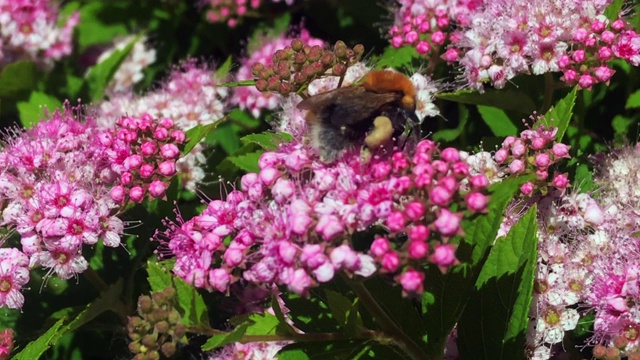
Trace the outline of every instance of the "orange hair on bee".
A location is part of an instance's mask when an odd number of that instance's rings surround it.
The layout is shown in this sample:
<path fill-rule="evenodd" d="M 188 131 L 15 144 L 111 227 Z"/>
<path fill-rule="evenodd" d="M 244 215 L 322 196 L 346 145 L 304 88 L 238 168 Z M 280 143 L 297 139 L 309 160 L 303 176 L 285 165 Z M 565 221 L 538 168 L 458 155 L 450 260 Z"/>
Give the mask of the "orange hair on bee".
<path fill-rule="evenodd" d="M 415 109 L 415 104 L 416 90 L 413 84 L 409 78 L 403 74 L 398 72 L 382 70 L 374 70 L 365 75 L 362 85 L 366 90 L 379 93 L 392 92 L 402 92 L 404 95 L 401 101 L 403 106 L 408 109 L 413 110 Z"/>

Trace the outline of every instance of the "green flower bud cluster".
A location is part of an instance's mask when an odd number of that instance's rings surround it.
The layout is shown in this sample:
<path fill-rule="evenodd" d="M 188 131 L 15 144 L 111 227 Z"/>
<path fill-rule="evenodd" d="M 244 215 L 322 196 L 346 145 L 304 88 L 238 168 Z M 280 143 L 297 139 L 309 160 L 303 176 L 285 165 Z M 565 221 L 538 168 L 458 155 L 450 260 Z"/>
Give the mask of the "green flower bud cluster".
<path fill-rule="evenodd" d="M 273 92 L 283 95 L 297 92 L 308 85 L 311 81 L 324 76 L 344 76 L 348 67 L 360 61 L 364 52 L 364 46 L 359 44 L 350 49 L 343 41 L 337 41 L 332 50 L 322 49 L 319 45 L 312 46 L 306 45 L 298 38 L 291 40 L 291 45 L 276 51 L 273 56 L 273 65 L 265 65 L 261 63 L 253 63 L 251 70 L 256 79 L 256 88 L 262 92 Z"/>

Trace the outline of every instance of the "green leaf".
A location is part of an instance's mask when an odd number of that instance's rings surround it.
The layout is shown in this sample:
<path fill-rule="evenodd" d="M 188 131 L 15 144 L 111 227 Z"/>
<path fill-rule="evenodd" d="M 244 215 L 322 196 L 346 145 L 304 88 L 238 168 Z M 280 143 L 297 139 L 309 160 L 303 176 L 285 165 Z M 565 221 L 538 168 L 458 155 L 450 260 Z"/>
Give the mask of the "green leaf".
<path fill-rule="evenodd" d="M 427 340 L 426 351 L 433 356 L 442 353 L 449 334 L 461 315 L 474 290 L 476 282 L 483 265 L 489 254 L 490 247 L 496 238 L 505 210 L 523 183 L 532 179 L 533 175 L 505 180 L 490 187 L 490 202 L 486 213 L 478 216 L 471 220 L 463 220 L 462 227 L 465 235 L 458 247 L 456 255 L 463 264 L 454 268 L 448 274 L 442 274 L 436 266 L 430 266 L 426 275 L 425 292 L 422 303 L 423 313 L 423 318 L 427 327 Z"/>
<path fill-rule="evenodd" d="M 303 342 L 291 344 L 280 350 L 277 355 L 277 360 L 321 360 L 334 359 L 338 360 L 357 359 L 362 357 L 358 356 L 363 348 L 368 349 L 368 345 L 371 344 L 361 340 L 353 340 L 349 341 L 315 342 Z M 397 356 L 387 357 L 375 357 L 379 359 L 388 359 L 401 360 L 404 358 Z"/>
<path fill-rule="evenodd" d="M 636 129 L 632 133 L 636 134 L 639 123 L 637 119 L 630 118 L 622 115 L 616 115 L 613 119 L 611 124 L 614 131 L 614 143 L 621 146 L 627 142 L 627 137 L 630 132 L 631 125 L 636 125 Z"/>
<path fill-rule="evenodd" d="M 0 97 L 13 97 L 17 92 L 28 90 L 35 88 L 38 77 L 38 72 L 34 63 L 27 61 L 18 61 L 5 66 L 0 75 Z"/>
<path fill-rule="evenodd" d="M 234 156 L 227 157 L 227 160 L 234 164 L 238 168 L 246 172 L 252 172 L 256 173 L 260 171 L 258 164 L 259 160 L 264 151 L 258 151 Z"/>
<path fill-rule="evenodd" d="M 256 144 L 266 150 L 274 150 L 278 149 L 279 145 L 288 142 L 292 140 L 292 135 L 285 133 L 280 133 L 266 132 L 264 133 L 257 133 L 248 135 L 241 138 L 241 142 L 246 145 L 251 143 Z"/>
<path fill-rule="evenodd" d="M 625 107 L 627 109 L 629 109 L 640 108 L 640 90 L 637 90 L 631 94 L 627 100 Z"/>
<path fill-rule="evenodd" d="M 492 131 L 495 136 L 504 137 L 512 135 L 516 135 L 518 132 L 518 128 L 513 124 L 511 120 L 504 111 L 504 110 L 489 106 L 478 105 L 477 108 L 484 121 L 489 127 Z"/>
<path fill-rule="evenodd" d="M 224 81 L 228 76 L 230 72 L 232 64 L 232 56 L 228 56 L 224 63 L 217 68 L 214 78 L 218 81 Z"/>
<path fill-rule="evenodd" d="M 595 188 L 595 184 L 593 178 L 593 173 L 587 164 L 579 164 L 576 169 L 575 176 L 573 184 L 574 189 L 578 189 L 579 193 L 586 193 L 591 191 Z"/>
<path fill-rule="evenodd" d="M 453 141 L 459 137 L 462 133 L 468 121 L 469 117 L 469 111 L 464 105 L 460 104 L 458 107 L 460 112 L 459 121 L 457 128 L 451 129 L 446 129 L 440 130 L 434 133 L 433 136 L 434 141 L 441 142 L 449 142 Z"/>
<path fill-rule="evenodd" d="M 376 69 L 391 68 L 404 68 L 410 66 L 413 60 L 419 58 L 419 54 L 415 50 L 415 48 L 410 46 L 406 46 L 398 48 L 394 48 L 393 46 L 387 46 L 384 52 L 378 59 L 376 63 Z"/>
<path fill-rule="evenodd" d="M 160 264 L 153 262 L 147 262 L 148 281 L 150 285 L 153 292 L 159 292 L 163 290 L 168 287 L 173 287 L 172 276 L 168 269 L 167 269 Z"/>
<path fill-rule="evenodd" d="M 182 156 L 189 154 L 193 148 L 211 132 L 217 128 L 219 124 L 226 120 L 226 118 L 223 118 L 215 122 L 207 125 L 199 125 L 190 129 L 186 133 L 186 137 L 188 141 L 181 153 Z"/>
<path fill-rule="evenodd" d="M 328 304 L 333 316 L 339 324 L 343 326 L 346 324 L 348 315 L 347 314 L 352 308 L 352 301 L 348 298 L 337 292 L 330 290 L 325 290 L 328 302 Z"/>
<path fill-rule="evenodd" d="M 625 2 L 624 0 L 614 0 L 612 3 L 607 6 L 604 12 L 604 14 L 608 20 L 613 21 L 617 20 L 619 17 Z"/>
<path fill-rule="evenodd" d="M 15 360 L 37 360 L 52 344 L 64 334 L 65 327 L 63 325 L 65 320 L 64 318 L 59 320 L 45 333 L 35 340 L 30 342 L 22 351 L 12 357 Z"/>
<path fill-rule="evenodd" d="M 336 321 L 330 311 L 325 297 L 326 293 L 317 288 L 311 290 L 311 296 L 308 298 L 298 296 L 298 295 L 286 292 L 281 295 L 281 299 L 285 302 L 285 306 L 290 309 L 296 309 L 288 314 L 296 327 L 306 333 L 327 332 L 336 332 L 340 330 Z"/>
<path fill-rule="evenodd" d="M 532 299 L 537 255 L 537 209 L 534 205 L 526 213 L 511 229 L 506 237 L 498 239 L 493 247 L 476 283 L 476 288 L 458 324 L 458 348 L 462 359 L 523 359 L 525 339 L 529 320 L 528 316 Z"/>
<path fill-rule="evenodd" d="M 50 347 L 56 344 L 59 339 L 68 332 L 75 330 L 94 319 L 99 315 L 108 310 L 113 309 L 119 301 L 122 291 L 123 280 L 121 279 L 112 285 L 95 300 L 88 304 L 84 310 L 75 316 L 68 316 L 72 319 L 68 324 L 64 325 L 68 317 L 64 317 L 59 320 L 45 333 L 35 340 L 31 342 L 19 353 L 15 355 L 12 359 L 25 360 L 37 360 Z"/>
<path fill-rule="evenodd" d="M 17 107 L 19 112 L 21 124 L 26 128 L 30 128 L 34 125 L 48 113 L 53 113 L 54 110 L 62 107 L 62 102 L 56 98 L 44 93 L 35 91 L 30 94 L 29 100 L 24 102 L 18 102 Z"/>
<path fill-rule="evenodd" d="M 496 90 L 490 89 L 482 93 L 472 90 L 462 90 L 452 93 L 444 93 L 436 94 L 435 97 L 440 99 L 467 104 L 491 106 L 500 109 L 508 111 L 513 111 L 520 114 L 530 115 L 536 108 L 534 101 L 527 95 L 514 89 Z"/>
<path fill-rule="evenodd" d="M 202 350 L 209 351 L 219 347 L 222 347 L 229 344 L 240 341 L 245 333 L 250 324 L 247 322 L 238 326 L 232 331 L 228 333 L 223 334 L 215 335 L 208 339 L 204 345 L 202 346 Z"/>
<path fill-rule="evenodd" d="M 190 326 L 209 326 L 209 319 L 207 311 L 207 307 L 203 298 L 194 287 L 188 284 L 178 277 L 172 277 L 176 292 L 178 303 L 184 314 L 182 318 L 185 325 Z"/>
<path fill-rule="evenodd" d="M 573 107 L 574 107 L 577 94 L 577 88 L 575 88 L 566 96 L 557 102 L 545 115 L 543 119 L 534 125 L 534 128 L 539 128 L 542 124 L 548 127 L 552 126 L 557 128 L 558 130 L 555 140 L 559 142 L 561 141 L 570 123 L 570 121 L 573 115 Z"/>
<path fill-rule="evenodd" d="M 94 1 L 85 3 L 80 9 L 80 18 L 81 20 L 76 29 L 78 42 L 81 51 L 92 45 L 99 44 L 105 44 L 111 42 L 117 35 L 127 35 L 129 32 L 125 23 L 120 21 L 106 22 L 102 19 L 111 11 L 109 2 Z"/>
<path fill-rule="evenodd" d="M 88 88 L 90 97 L 92 101 L 97 101 L 103 98 L 107 87 L 118 69 L 122 64 L 133 48 L 136 43 L 144 36 L 141 34 L 133 39 L 122 49 L 116 49 L 108 58 L 92 67 L 87 74 L 85 83 Z"/>
<path fill-rule="evenodd" d="M 247 335 L 272 335 L 277 333 L 277 329 L 280 324 L 280 322 L 277 317 L 268 313 L 260 314 L 255 313 L 248 316 L 250 324 L 245 333 Z"/>

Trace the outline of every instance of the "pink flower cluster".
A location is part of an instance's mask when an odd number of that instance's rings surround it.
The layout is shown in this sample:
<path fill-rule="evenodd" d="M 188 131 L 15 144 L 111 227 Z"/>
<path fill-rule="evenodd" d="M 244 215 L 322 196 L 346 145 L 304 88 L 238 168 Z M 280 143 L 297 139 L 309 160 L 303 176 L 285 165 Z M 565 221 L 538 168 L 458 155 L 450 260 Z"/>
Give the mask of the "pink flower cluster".
<path fill-rule="evenodd" d="M 273 57 L 275 52 L 284 48 L 290 45 L 293 38 L 282 35 L 272 39 L 259 38 L 259 46 L 256 44 L 250 44 L 248 49 L 250 54 L 249 58 L 242 60 L 236 76 L 237 81 L 252 80 L 255 78 L 251 69 L 254 63 L 258 63 L 268 66 L 273 65 Z M 231 104 L 239 106 L 243 110 L 249 110 L 254 117 L 259 117 L 263 109 L 272 110 L 279 106 L 282 96 L 269 92 L 262 93 L 253 86 L 244 86 L 242 87 L 236 87 L 230 100 Z M 312 38 L 307 30 L 301 29 L 298 38 L 306 45 L 323 47 L 325 43 L 321 40 Z"/>
<path fill-rule="evenodd" d="M 4 360 L 9 359 L 14 346 L 14 333 L 12 329 L 5 329 L 0 332 L 0 360 Z"/>
<path fill-rule="evenodd" d="M 471 87 L 481 90 L 487 81 L 497 88 L 502 88 L 508 80 L 519 74 L 532 73 L 537 75 L 545 73 L 563 71 L 563 81 L 588 89 L 600 82 L 607 83 L 614 72 L 607 64 L 614 59 L 621 59 L 638 66 L 640 59 L 640 36 L 633 31 L 628 23 L 620 19 L 609 23 L 603 14 L 609 1 L 582 1 L 566 0 L 550 2 L 545 0 L 524 1 L 520 0 L 489 1 L 468 15 L 468 22 L 459 33 L 451 37 L 451 45 L 442 57 L 447 61 L 461 65 L 466 83 Z"/>
<path fill-rule="evenodd" d="M 76 120 L 73 112 L 68 109 L 63 112 L 56 111 L 50 120 L 41 122 L 32 129 L 6 140 L 6 145 L 0 152 L 0 203 L 2 211 L 1 224 L 20 237 L 18 241 L 11 236 L 2 240 L 3 249 L 0 258 L 0 305 L 20 309 L 24 300 L 18 291 L 28 280 L 28 268 L 44 266 L 64 280 L 87 269 L 88 264 L 82 255 L 82 245 L 94 246 L 100 238 L 106 246 L 115 247 L 119 246 L 124 224 L 118 217 L 118 207 L 111 199 L 108 192 L 112 182 L 112 173 L 105 166 L 105 157 L 97 138 L 100 133 L 92 122 L 83 123 Z"/>
<path fill-rule="evenodd" d="M 120 205 L 129 200 L 138 203 L 143 201 L 147 193 L 153 198 L 160 198 L 164 196 L 171 179 L 176 172 L 176 161 L 180 155 L 179 145 L 183 144 L 186 140 L 184 132 L 175 128 L 174 123 L 168 118 L 157 120 L 145 113 L 138 118 L 126 116 L 119 118 L 116 124 L 116 129 L 110 132 L 105 131 L 99 137 L 100 144 L 104 148 L 111 169 L 118 177 L 117 185 L 110 189 L 111 199 Z"/>
<path fill-rule="evenodd" d="M 547 195 L 537 199 L 539 210 L 539 254 L 534 297 L 530 314 L 531 324 L 527 342 L 530 358 L 537 359 L 549 359 L 567 351 L 562 343 L 565 333 L 574 329 L 582 317 L 590 313 L 594 315 L 593 335 L 588 341 L 589 345 L 600 344 L 594 351 L 594 356 L 608 350 L 630 356 L 640 356 L 640 268 L 637 260 L 640 256 L 640 213 L 637 209 L 638 199 L 636 195 L 637 174 L 640 173 L 640 149 L 628 147 L 612 151 L 599 166 L 595 180 L 601 198 L 595 199 L 585 193 L 568 194 L 564 191 L 553 190 Z M 514 205 L 511 214 L 522 213 L 521 209 L 524 203 Z"/>
<path fill-rule="evenodd" d="M 432 53 L 438 55 L 442 45 L 446 43 L 451 35 L 452 24 L 463 26 L 469 26 L 469 15 L 482 5 L 483 0 L 442 0 L 436 1 L 414 0 L 400 0 L 400 6 L 395 13 L 395 25 L 391 27 L 390 32 L 392 46 L 398 48 L 402 46 L 414 46 L 419 54 L 427 54 Z"/>
<path fill-rule="evenodd" d="M 397 275 L 396 279 L 407 293 L 423 292 L 423 266 L 428 263 L 436 264 L 444 270 L 456 264 L 455 247 L 448 242 L 450 238 L 461 233 L 462 209 L 480 212 L 485 210 L 488 201 L 484 193 L 487 181 L 483 174 L 469 178 L 468 168 L 456 149 L 448 148 L 440 151 L 432 141 L 422 140 L 412 155 L 396 152 L 387 157 L 374 156 L 371 162 L 363 163 L 358 152 L 350 152 L 331 165 L 320 162 L 315 150 L 297 142 L 282 145 L 279 151 L 264 153 L 259 162 L 260 172 L 244 175 L 241 182 L 242 190 L 231 191 L 224 200 L 212 200 L 200 216 L 174 224 L 168 224 L 168 230 L 156 235 L 176 258 L 174 273 L 196 287 L 224 292 L 240 277 L 258 285 L 284 284 L 293 292 L 304 294 L 316 284 L 329 281 L 341 270 L 350 275 L 371 276 L 379 266 L 381 273 Z M 371 243 L 369 254 L 354 250 L 351 235 L 378 225 L 387 230 Z M 459 185 L 464 178 L 473 185 L 464 192 Z"/>
<path fill-rule="evenodd" d="M 125 93 L 114 95 L 109 100 L 102 103 L 95 109 L 98 125 L 103 128 L 108 129 L 113 128 L 115 119 L 127 114 L 140 114 L 147 113 L 156 119 L 169 118 L 173 120 L 177 129 L 186 131 L 198 125 L 207 125 L 223 119 L 227 89 L 218 86 L 219 82 L 225 80 L 216 78 L 214 69 L 199 64 L 193 60 L 188 60 L 174 70 L 162 86 L 158 89 L 141 96 Z M 196 185 L 204 179 L 205 174 L 202 166 L 207 161 L 203 153 L 204 146 L 198 144 L 188 155 L 181 158 L 176 164 L 176 168 L 185 188 L 191 191 L 195 191 Z"/>
<path fill-rule="evenodd" d="M 232 28 L 236 26 L 238 22 L 250 12 L 255 12 L 262 4 L 263 0 L 202 0 L 203 5 L 209 7 L 206 13 L 207 20 L 214 23 L 226 21 L 227 25 Z M 293 4 L 294 0 L 285 0 L 286 4 L 290 6 Z M 281 0 L 271 0 L 271 2 L 276 3 L 283 1 Z"/>
<path fill-rule="evenodd" d="M 55 2 L 47 0 L 0 0 L 0 69 L 6 65 L 23 59 L 33 61 L 45 66 L 51 66 L 53 62 L 71 53 L 72 47 L 72 36 L 73 30 L 79 21 L 79 13 L 72 14 L 66 21 L 62 27 L 58 27 L 58 10 Z"/>
<path fill-rule="evenodd" d="M 548 184 L 549 168 L 564 158 L 570 158 L 569 151 L 569 146 L 554 141 L 558 128 L 541 126 L 534 129 L 529 129 L 522 131 L 519 137 L 509 136 L 504 140 L 501 148 L 496 152 L 494 157 L 497 163 L 503 165 L 508 165 L 508 170 L 511 175 L 535 174 L 538 179 L 534 182 L 528 182 L 522 185 L 520 189 L 523 195 L 531 196 L 536 189 L 545 192 Z M 549 185 L 562 190 L 569 186 L 568 174 L 556 174 Z"/>

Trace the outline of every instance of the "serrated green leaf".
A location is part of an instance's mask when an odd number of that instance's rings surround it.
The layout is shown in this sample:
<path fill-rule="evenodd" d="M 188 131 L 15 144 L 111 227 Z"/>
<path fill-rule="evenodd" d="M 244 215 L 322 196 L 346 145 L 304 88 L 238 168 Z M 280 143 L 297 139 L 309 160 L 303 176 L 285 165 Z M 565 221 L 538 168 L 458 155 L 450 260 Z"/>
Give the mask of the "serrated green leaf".
<path fill-rule="evenodd" d="M 246 335 L 272 335 L 277 333 L 277 329 L 280 324 L 280 322 L 277 317 L 268 313 L 259 314 L 255 313 L 249 315 L 250 324 L 246 331 Z"/>
<path fill-rule="evenodd" d="M 18 102 L 17 107 L 19 112 L 21 124 L 26 128 L 30 128 L 34 125 L 48 113 L 53 113 L 57 109 L 62 107 L 62 102 L 56 98 L 44 93 L 35 91 L 30 94 L 29 100 L 24 102 Z"/>
<path fill-rule="evenodd" d="M 257 144 L 266 150 L 274 150 L 278 149 L 279 145 L 288 142 L 292 140 L 292 135 L 284 133 L 279 133 L 267 132 L 265 133 L 257 133 L 248 135 L 241 138 L 241 142 L 245 145 L 251 143 Z"/>
<path fill-rule="evenodd" d="M 136 43 L 144 36 L 141 34 L 133 39 L 122 49 L 115 49 L 113 53 L 108 58 L 92 67 L 87 74 L 85 82 L 89 92 L 90 97 L 92 101 L 97 101 L 103 98 L 107 87 L 118 69 L 122 64 L 130 53 Z"/>
<path fill-rule="evenodd" d="M 171 273 L 165 268 L 159 264 L 154 262 L 147 262 L 148 281 L 150 285 L 153 292 L 159 292 L 163 290 L 168 287 L 173 287 L 172 277 Z"/>
<path fill-rule="evenodd" d="M 195 127 L 188 130 L 185 135 L 188 141 L 181 153 L 182 156 L 189 154 L 193 148 L 211 132 L 217 128 L 219 124 L 220 124 L 226 120 L 226 117 L 207 125 L 199 125 Z"/>
<path fill-rule="evenodd" d="M 557 128 L 558 130 L 555 140 L 559 142 L 561 141 L 570 123 L 570 121 L 573 115 L 573 107 L 574 107 L 577 94 L 577 88 L 574 88 L 569 94 L 555 104 L 545 115 L 543 119 L 535 124 L 533 128 L 538 128 L 539 126 L 544 125 L 548 127 L 552 126 Z"/>
<path fill-rule="evenodd" d="M 537 208 L 533 205 L 511 229 L 506 237 L 498 239 L 493 247 L 476 283 L 476 288 L 458 324 L 458 348 L 462 358 L 485 359 L 523 359 L 525 338 L 529 321 L 528 316 L 532 297 L 537 255 Z"/>
<path fill-rule="evenodd" d="M 202 350 L 209 351 L 241 340 L 250 324 L 248 322 L 239 325 L 232 331 L 228 333 L 223 334 L 215 335 L 208 339 L 206 343 L 202 346 Z"/>
<path fill-rule="evenodd" d="M 441 355 L 446 341 L 453 327 L 457 322 L 470 298 L 483 265 L 488 256 L 490 247 L 496 237 L 506 208 L 524 182 L 531 180 L 533 176 L 507 179 L 490 187 L 490 201 L 488 206 L 487 213 L 480 215 L 471 220 L 463 220 L 462 227 L 465 235 L 458 247 L 456 255 L 464 264 L 454 268 L 447 274 L 442 274 L 438 268 L 434 266 L 429 267 L 426 275 L 425 290 L 429 296 L 424 297 L 422 305 L 427 333 L 426 351 L 433 356 Z"/>
<path fill-rule="evenodd" d="M 507 115 L 504 110 L 489 106 L 478 105 L 477 107 L 480 114 L 484 121 L 489 127 L 495 136 L 504 137 L 513 135 L 517 135 L 518 129 Z"/>
<path fill-rule="evenodd" d="M 67 333 L 75 330 L 94 319 L 99 315 L 108 310 L 113 309 L 120 300 L 119 299 L 122 293 L 122 278 L 115 283 L 113 284 L 96 299 L 87 305 L 85 309 L 75 316 L 70 317 L 71 321 L 65 325 L 66 317 L 60 319 L 46 332 L 37 339 L 31 342 L 19 353 L 15 355 L 12 359 L 25 360 L 38 360 L 51 346 L 55 345 L 60 338 Z"/>
<path fill-rule="evenodd" d="M 0 97 L 13 97 L 16 93 L 35 88 L 38 77 L 38 71 L 36 66 L 34 63 L 27 61 L 18 61 L 5 66 L 0 75 Z"/>
<path fill-rule="evenodd" d="M 230 156 L 226 158 L 240 169 L 246 172 L 252 172 L 256 173 L 260 171 L 258 164 L 259 159 L 263 153 L 261 150 L 257 152 L 248 153 L 235 156 Z"/>
<path fill-rule="evenodd" d="M 419 54 L 416 52 L 415 47 L 407 46 L 396 48 L 392 46 L 386 47 L 384 52 L 377 60 L 376 65 L 376 69 L 390 68 L 394 68 L 398 69 L 410 66 L 414 59 L 419 58 Z"/>
<path fill-rule="evenodd" d="M 200 326 L 198 325 L 208 326 L 209 322 L 207 310 L 207 307 L 203 298 L 194 287 L 188 284 L 178 277 L 172 277 L 174 286 L 175 286 L 178 303 L 184 314 L 182 318 L 185 325 L 190 326 Z"/>
<path fill-rule="evenodd" d="M 637 90 L 631 94 L 628 98 L 626 103 L 625 108 L 628 109 L 640 108 L 640 90 Z"/>
<path fill-rule="evenodd" d="M 462 90 L 452 93 L 444 93 L 436 94 L 435 97 L 440 99 L 467 104 L 491 106 L 496 108 L 523 114 L 530 115 L 536 108 L 534 101 L 527 95 L 512 89 L 500 90 L 494 90 L 490 89 L 482 93 L 472 90 Z"/>
<path fill-rule="evenodd" d="M 59 320 L 53 325 L 42 335 L 35 340 L 30 342 L 22 351 L 12 357 L 15 360 L 36 360 L 54 343 L 56 339 L 60 338 L 64 332 L 64 325 L 65 318 Z"/>

